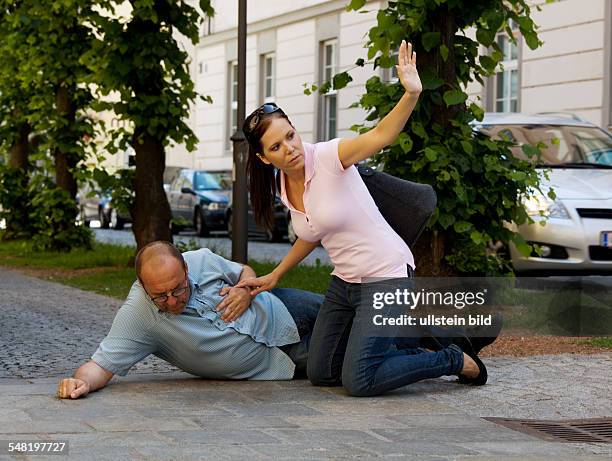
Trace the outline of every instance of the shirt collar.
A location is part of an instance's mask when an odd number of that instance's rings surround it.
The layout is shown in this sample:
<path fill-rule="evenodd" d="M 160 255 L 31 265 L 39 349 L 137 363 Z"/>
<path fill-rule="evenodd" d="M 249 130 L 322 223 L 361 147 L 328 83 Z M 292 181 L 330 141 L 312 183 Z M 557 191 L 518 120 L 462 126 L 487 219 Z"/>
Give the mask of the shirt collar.
<path fill-rule="evenodd" d="M 314 145 L 307 143 L 303 143 L 304 151 L 304 157 L 305 179 L 304 184 L 306 189 L 309 183 L 314 175 Z M 287 207 L 291 210 L 295 210 L 290 204 L 286 194 L 285 178 L 285 174 L 282 172 L 280 172 L 280 194 L 281 200 L 284 204 Z"/>
<path fill-rule="evenodd" d="M 186 308 L 194 308 L 195 304 L 195 294 L 196 290 L 199 290 L 199 284 L 193 279 L 189 273 L 188 272 L 188 277 L 190 293 L 189 298 L 186 305 Z"/>

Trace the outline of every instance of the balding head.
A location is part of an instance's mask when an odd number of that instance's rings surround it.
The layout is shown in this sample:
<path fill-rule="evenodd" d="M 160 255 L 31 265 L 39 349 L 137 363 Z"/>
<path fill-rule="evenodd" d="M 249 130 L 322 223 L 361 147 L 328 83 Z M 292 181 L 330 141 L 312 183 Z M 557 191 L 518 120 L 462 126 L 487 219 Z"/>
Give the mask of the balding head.
<path fill-rule="evenodd" d="M 189 297 L 187 274 L 187 267 L 182 255 L 175 246 L 165 241 L 156 241 L 145 246 L 137 254 L 135 263 L 138 278 L 149 297 L 153 299 L 162 296 L 167 299 L 162 302 L 155 301 L 159 309 L 174 314 L 178 314 L 183 311 Z M 180 294 L 174 295 L 177 290 L 182 291 Z"/>
<path fill-rule="evenodd" d="M 180 267 L 185 266 L 185 261 L 180 251 L 172 244 L 166 241 L 155 241 L 146 245 L 137 253 L 135 261 L 135 267 L 138 279 L 142 282 L 143 273 L 145 274 L 151 270 L 156 271 L 161 267 L 170 266 L 174 266 L 178 263 Z"/>

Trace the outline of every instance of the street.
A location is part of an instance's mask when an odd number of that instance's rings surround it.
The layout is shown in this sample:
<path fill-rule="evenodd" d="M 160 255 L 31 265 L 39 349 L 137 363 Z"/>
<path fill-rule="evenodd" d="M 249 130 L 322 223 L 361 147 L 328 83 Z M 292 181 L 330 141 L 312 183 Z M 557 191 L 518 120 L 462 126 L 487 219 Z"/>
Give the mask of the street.
<path fill-rule="evenodd" d="M 184 231 L 174 237 L 174 242 L 182 242 L 188 245 L 194 244 L 200 247 L 204 247 L 208 248 L 212 251 L 225 257 L 231 257 L 231 240 L 227 237 L 225 233 L 219 233 L 210 238 L 200 238 L 194 232 Z M 263 262 L 263 261 L 280 262 L 292 246 L 288 243 L 271 243 L 260 241 L 249 241 L 248 248 L 248 258 Z M 94 228 L 92 230 L 97 241 L 105 243 L 110 243 L 120 245 L 135 246 L 135 242 L 133 234 L 130 227 L 124 230 L 117 230 Z M 318 260 L 321 265 L 331 265 L 331 262 L 326 252 L 322 247 L 317 247 L 302 263 L 308 265 L 316 265 Z"/>

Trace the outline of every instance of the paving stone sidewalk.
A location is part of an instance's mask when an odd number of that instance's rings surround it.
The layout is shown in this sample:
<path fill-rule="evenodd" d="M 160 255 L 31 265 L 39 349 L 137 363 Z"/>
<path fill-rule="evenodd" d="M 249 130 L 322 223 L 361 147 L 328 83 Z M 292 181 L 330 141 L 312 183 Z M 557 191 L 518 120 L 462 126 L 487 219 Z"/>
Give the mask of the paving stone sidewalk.
<path fill-rule="evenodd" d="M 189 376 L 155 358 L 139 364 L 126 378 L 114 379 L 110 386 L 78 401 L 59 400 L 54 396 L 58 377 L 70 375 L 76 366 L 88 358 L 106 332 L 120 303 L 113 299 L 0 269 L 0 446 L 4 446 L 0 459 L 60 460 L 203 459 L 372 459 L 385 458 L 419 460 L 591 460 L 612 459 L 612 445 L 545 442 L 484 420 L 486 416 L 561 419 L 611 416 L 612 354 L 588 356 L 546 356 L 487 359 L 491 384 L 476 389 L 456 384 L 451 377 L 420 382 L 378 398 L 350 398 L 341 389 L 312 387 L 307 381 L 265 382 L 206 381 Z M 18 440 L 68 441 L 68 456 L 8 455 L 5 443 Z"/>

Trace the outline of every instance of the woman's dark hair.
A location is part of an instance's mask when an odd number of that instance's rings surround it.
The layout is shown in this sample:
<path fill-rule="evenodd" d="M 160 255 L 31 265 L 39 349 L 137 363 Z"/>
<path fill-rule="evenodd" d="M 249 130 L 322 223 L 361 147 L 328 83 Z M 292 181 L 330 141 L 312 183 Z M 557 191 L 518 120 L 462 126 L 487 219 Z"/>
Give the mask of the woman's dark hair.
<path fill-rule="evenodd" d="M 257 154 L 263 154 L 263 147 L 261 143 L 261 138 L 268 128 L 273 118 L 284 118 L 293 126 L 286 114 L 275 105 L 265 104 L 246 117 L 243 127 L 243 131 L 248 142 L 247 173 L 251 204 L 256 222 L 270 230 L 274 228 L 274 207 L 276 194 L 280 191 L 279 175 L 275 179 L 275 169 L 273 165 L 265 163 L 257 158 Z"/>

